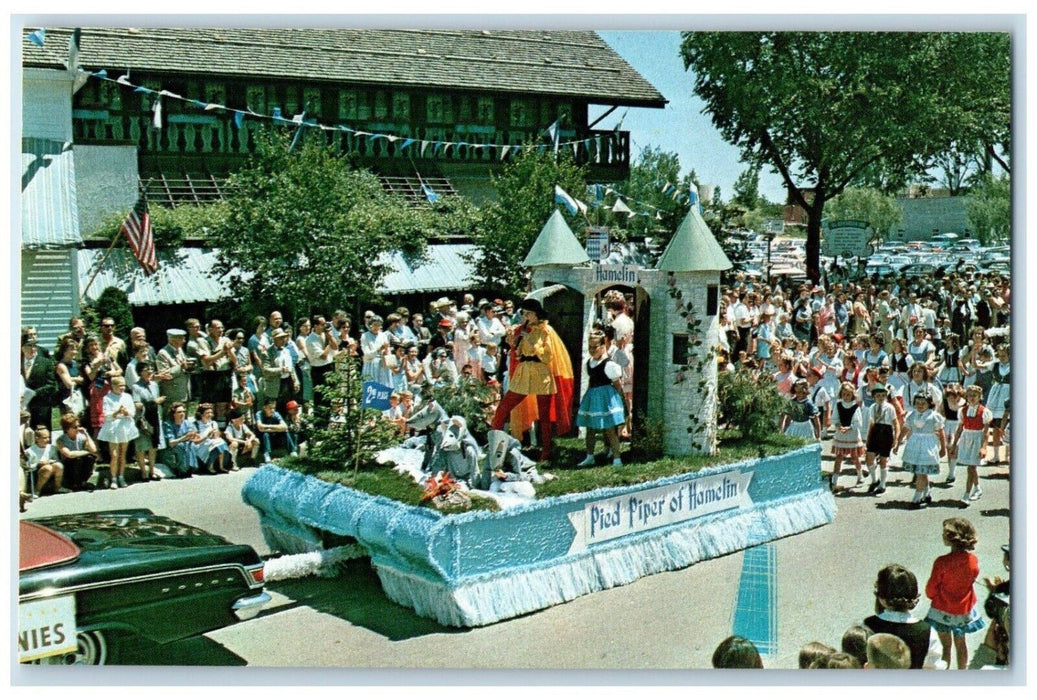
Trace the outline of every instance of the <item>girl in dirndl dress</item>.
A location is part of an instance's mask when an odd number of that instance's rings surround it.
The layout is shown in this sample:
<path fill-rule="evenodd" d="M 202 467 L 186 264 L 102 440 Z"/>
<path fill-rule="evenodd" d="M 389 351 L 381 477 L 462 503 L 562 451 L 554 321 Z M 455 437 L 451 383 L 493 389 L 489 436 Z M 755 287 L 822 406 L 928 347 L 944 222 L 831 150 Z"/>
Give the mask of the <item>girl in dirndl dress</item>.
<path fill-rule="evenodd" d="M 834 466 L 830 481 L 830 487 L 834 492 L 843 459 L 849 457 L 856 468 L 857 480 L 855 485 L 860 485 L 865 475 L 861 460 L 865 447 L 863 439 L 864 427 L 864 410 L 856 398 L 856 393 L 852 384 L 845 382 L 840 386 L 839 399 L 834 403 L 833 420 L 834 433 L 833 438 Z"/>
<path fill-rule="evenodd" d="M 959 424 L 956 430 L 953 445 L 957 452 L 957 460 L 959 464 L 966 465 L 968 473 L 964 494 L 961 500 L 963 506 L 968 507 L 972 501 L 979 499 L 983 493 L 978 480 L 978 467 L 985 456 L 989 427 L 993 419 L 991 411 L 981 404 L 982 390 L 979 386 L 973 385 L 965 389 L 965 405 L 959 410 Z"/>
<path fill-rule="evenodd" d="M 1000 449 L 1002 442 L 1002 432 L 1001 425 L 1006 409 L 1006 404 L 1010 398 L 1011 383 L 1011 355 L 1008 343 L 1000 345 L 996 351 L 997 361 L 991 372 L 992 380 L 987 398 L 986 405 L 990 409 L 993 419 L 991 430 L 993 457 L 988 464 L 1000 464 Z"/>
<path fill-rule="evenodd" d="M 612 466 L 623 466 L 620 457 L 620 444 L 617 429 L 625 423 L 630 400 L 624 397 L 622 378 L 622 367 L 607 358 L 604 333 L 591 333 L 588 342 L 588 350 L 590 357 L 585 367 L 587 372 L 589 386 L 581 401 L 576 420 L 577 426 L 586 428 L 586 457 L 577 467 L 594 466 L 594 454 L 598 431 L 602 432 L 613 457 Z"/>
<path fill-rule="evenodd" d="M 941 657 L 950 669 L 952 637 L 958 669 L 966 669 L 968 665 L 968 651 L 965 635 L 982 629 L 985 625 L 977 605 L 978 600 L 973 587 L 980 572 L 978 560 L 973 552 L 978 538 L 974 526 L 965 518 L 950 518 L 942 522 L 942 539 L 951 551 L 935 559 L 925 591 L 932 603 L 926 619 L 937 633 L 943 648 Z"/>
<path fill-rule="evenodd" d="M 945 338 L 946 346 L 940 354 L 941 365 L 936 378 L 939 383 L 943 386 L 956 383 L 960 384 L 963 378 L 961 363 L 961 349 L 958 335 L 954 333 L 948 333 Z"/>
<path fill-rule="evenodd" d="M 866 442 L 866 463 L 871 473 L 871 483 L 867 493 L 877 496 L 884 494 L 886 489 L 887 468 L 888 460 L 893 448 L 899 441 L 899 426 L 896 411 L 888 400 L 888 387 L 881 383 L 877 383 L 870 389 L 875 403 L 868 410 L 869 425 Z M 874 466 L 877 458 L 878 466 Z"/>
<path fill-rule="evenodd" d="M 912 508 L 917 509 L 927 507 L 932 501 L 929 486 L 929 476 L 939 474 L 939 461 L 946 453 L 946 440 L 943 417 L 933 409 L 932 399 L 927 394 L 916 394 L 913 400 L 912 410 L 908 413 L 904 423 L 905 438 L 902 459 L 904 468 L 915 474 L 915 491 L 911 504 Z"/>
<path fill-rule="evenodd" d="M 948 473 L 945 484 L 953 484 L 956 479 L 957 455 L 953 437 L 956 433 L 958 425 L 959 410 L 964 404 L 964 389 L 959 383 L 953 383 L 945 386 L 944 395 L 938 410 L 944 418 L 944 431 L 948 445 L 947 453 Z"/>
<path fill-rule="evenodd" d="M 808 398 L 808 385 L 806 379 L 797 379 L 793 385 L 793 391 L 794 399 L 790 402 L 789 407 L 782 415 L 781 424 L 783 434 L 815 441 L 819 440 L 821 427 L 818 408 Z"/>
<path fill-rule="evenodd" d="M 909 379 L 908 374 L 911 367 L 914 363 L 912 356 L 906 352 L 905 344 L 903 340 L 899 338 L 894 338 L 891 342 L 891 347 L 892 351 L 889 356 L 891 373 L 889 382 L 894 392 L 898 392 L 908 383 Z"/>

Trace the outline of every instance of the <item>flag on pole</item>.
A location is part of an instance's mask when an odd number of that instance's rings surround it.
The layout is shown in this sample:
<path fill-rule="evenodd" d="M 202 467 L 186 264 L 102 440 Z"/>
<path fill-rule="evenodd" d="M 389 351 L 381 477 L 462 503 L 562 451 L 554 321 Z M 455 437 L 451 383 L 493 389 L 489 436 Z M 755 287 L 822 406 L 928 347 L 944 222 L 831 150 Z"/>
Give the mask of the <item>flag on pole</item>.
<path fill-rule="evenodd" d="M 390 408 L 389 398 L 392 392 L 392 388 L 374 381 L 365 381 L 362 386 L 362 400 L 361 409 L 371 408 L 384 411 Z"/>
<path fill-rule="evenodd" d="M 585 215 L 587 211 L 587 204 L 575 199 L 559 186 L 555 184 L 555 203 L 563 204 L 567 209 L 571 215 L 575 215 L 579 211 Z"/>
<path fill-rule="evenodd" d="M 421 184 L 421 188 L 427 199 L 430 203 L 434 203 L 438 200 L 439 196 L 432 188 L 425 184 Z"/>
<path fill-rule="evenodd" d="M 69 41 L 67 71 L 69 76 L 73 81 L 72 93 L 76 93 L 85 84 L 89 77 L 87 73 L 80 71 L 81 66 L 79 57 L 81 33 L 81 29 L 77 27 L 74 29 Z"/>
<path fill-rule="evenodd" d="M 158 265 L 151 222 L 146 197 L 142 194 L 135 205 L 122 224 L 121 229 L 127 240 L 134 255 L 146 273 L 150 275 L 157 271 Z"/>

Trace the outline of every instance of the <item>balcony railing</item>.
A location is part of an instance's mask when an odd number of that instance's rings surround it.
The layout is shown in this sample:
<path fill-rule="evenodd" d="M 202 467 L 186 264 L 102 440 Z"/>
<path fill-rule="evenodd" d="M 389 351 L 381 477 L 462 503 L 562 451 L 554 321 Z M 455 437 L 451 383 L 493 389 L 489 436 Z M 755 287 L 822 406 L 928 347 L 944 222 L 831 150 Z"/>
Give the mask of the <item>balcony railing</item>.
<path fill-rule="evenodd" d="M 161 129 L 153 128 L 150 115 L 120 113 L 103 110 L 75 110 L 73 116 L 74 139 L 78 143 L 102 144 L 107 143 L 134 144 L 144 154 L 159 156 L 177 155 L 209 157 L 223 155 L 238 158 L 254 153 L 256 133 L 267 126 L 267 122 L 247 119 L 239 129 L 231 120 L 215 115 L 172 114 Z M 383 137 L 363 136 L 341 130 L 331 131 L 308 130 L 308 134 L 324 134 L 332 145 L 344 152 L 350 152 L 366 159 L 428 159 L 451 162 L 505 163 L 513 157 L 513 151 L 503 155 L 500 148 L 490 146 L 517 146 L 535 140 L 537 134 L 527 130 L 494 130 L 457 124 L 453 127 L 422 126 L 402 128 L 395 142 Z M 578 164 L 599 168 L 627 170 L 630 160 L 630 132 L 590 130 L 565 137 L 560 148 L 570 151 Z M 545 142 L 543 147 L 554 148 Z"/>

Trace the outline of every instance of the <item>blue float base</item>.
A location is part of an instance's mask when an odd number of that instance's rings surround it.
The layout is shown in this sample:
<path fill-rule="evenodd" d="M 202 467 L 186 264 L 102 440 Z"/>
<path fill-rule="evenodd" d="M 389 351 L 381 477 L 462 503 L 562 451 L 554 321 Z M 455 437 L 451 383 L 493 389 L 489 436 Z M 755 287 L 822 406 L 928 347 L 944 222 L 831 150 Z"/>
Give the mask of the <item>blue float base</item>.
<path fill-rule="evenodd" d="M 431 509 L 411 507 L 270 465 L 260 468 L 244 486 L 243 499 L 258 510 L 267 546 L 284 554 L 324 549 L 327 533 L 354 538 L 369 553 L 387 597 L 443 624 L 460 627 L 479 626 L 538 610 L 593 592 L 633 582 L 643 576 L 679 568 L 827 524 L 833 520 L 837 506 L 821 476 L 820 447 L 815 444 L 780 456 L 727 465 L 637 485 L 544 499 L 496 513 L 481 511 L 445 516 Z"/>

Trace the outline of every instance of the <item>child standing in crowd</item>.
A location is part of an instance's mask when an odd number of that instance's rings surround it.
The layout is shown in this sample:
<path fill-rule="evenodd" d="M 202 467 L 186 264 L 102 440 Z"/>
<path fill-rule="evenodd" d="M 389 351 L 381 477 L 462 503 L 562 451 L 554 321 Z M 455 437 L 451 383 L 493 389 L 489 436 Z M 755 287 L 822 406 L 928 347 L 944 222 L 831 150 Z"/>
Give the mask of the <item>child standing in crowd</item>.
<path fill-rule="evenodd" d="M 869 409 L 869 426 L 866 443 L 866 464 L 871 473 L 871 484 L 867 492 L 876 496 L 884 494 L 886 489 L 887 469 L 888 459 L 893 447 L 899 440 L 899 429 L 895 410 L 888 401 L 888 388 L 879 382 L 870 389 L 875 403 Z M 878 468 L 874 467 L 877 458 Z"/>
<path fill-rule="evenodd" d="M 1011 384 L 1011 354 L 1009 345 L 1005 343 L 998 347 L 996 352 L 997 360 L 990 374 L 992 379 L 986 405 L 990 409 L 993 420 L 991 427 L 991 431 L 993 454 L 992 458 L 988 463 L 993 465 L 1000 464 L 1000 450 L 1002 442 L 1002 423 L 1010 396 Z"/>
<path fill-rule="evenodd" d="M 939 409 L 944 418 L 944 431 L 948 441 L 947 460 L 949 470 L 945 483 L 952 484 L 956 481 L 957 454 L 954 439 L 959 423 L 958 418 L 960 409 L 964 404 L 964 391 L 961 385 L 956 382 L 945 386 L 944 395 Z"/>
<path fill-rule="evenodd" d="M 891 342 L 891 353 L 889 357 L 890 368 L 891 372 L 890 381 L 893 391 L 899 392 L 909 381 L 908 374 L 911 367 L 914 363 L 912 356 L 906 351 L 904 339 L 899 338 L 894 338 Z"/>
<path fill-rule="evenodd" d="M 881 333 L 875 333 L 869 337 L 870 348 L 864 354 L 864 362 L 867 367 L 878 367 L 886 362 L 887 354 L 884 349 L 884 339 Z"/>
<path fill-rule="evenodd" d="M 804 438 L 810 440 L 819 440 L 821 428 L 818 408 L 808 398 L 809 388 L 806 379 L 798 379 L 793 385 L 793 392 L 794 398 L 781 416 L 781 431 L 786 435 Z"/>
<path fill-rule="evenodd" d="M 823 371 L 815 367 L 811 367 L 806 374 L 806 379 L 808 386 L 808 393 L 810 400 L 818 410 L 820 427 L 822 431 L 827 431 L 830 426 L 830 416 L 832 397 L 822 380 Z"/>
<path fill-rule="evenodd" d="M 777 389 L 782 396 L 787 397 L 791 396 L 792 392 L 792 387 L 795 377 L 793 370 L 793 364 L 791 355 L 782 353 L 777 360 L 777 365 L 778 371 L 772 375 Z"/>
<path fill-rule="evenodd" d="M 950 518 L 942 522 L 942 541 L 952 551 L 935 559 L 925 592 L 932 603 L 926 619 L 937 632 L 943 648 L 942 659 L 950 668 L 952 637 L 958 669 L 965 669 L 968 665 L 968 651 L 965 635 L 982 629 L 985 625 L 977 606 L 977 598 L 973 586 L 980 573 L 978 560 L 973 552 L 978 538 L 971 522 L 963 518 Z"/>
<path fill-rule="evenodd" d="M 843 459 L 849 457 L 855 466 L 857 478 L 855 485 L 860 485 L 867 473 L 863 468 L 861 460 L 865 447 L 863 439 L 864 425 L 864 411 L 857 399 L 854 387 L 847 381 L 840 386 L 839 399 L 835 404 L 835 410 L 833 414 L 835 431 L 833 438 L 834 464 L 830 482 L 831 490 L 835 490 Z"/>
<path fill-rule="evenodd" d="M 910 651 L 910 668 L 944 669 L 946 665 L 941 663 L 941 642 L 928 621 L 916 619 L 911 613 L 920 598 L 916 576 L 911 571 L 898 564 L 889 564 L 878 572 L 874 590 L 876 615 L 865 618 L 864 625 L 874 633 L 892 634 L 904 641 Z"/>
<path fill-rule="evenodd" d="M 252 382 L 251 374 L 248 369 L 239 366 L 236 370 L 237 386 L 233 389 L 231 397 L 230 408 L 239 410 L 244 417 L 245 424 L 251 426 L 253 422 L 252 417 L 255 410 L 256 394 L 250 387 L 250 382 Z"/>
<path fill-rule="evenodd" d="M 956 430 L 952 446 L 957 454 L 957 463 L 967 466 L 967 477 L 964 496 L 960 499 L 963 506 L 968 507 L 972 501 L 979 499 L 983 493 L 978 480 L 978 467 L 985 456 L 989 427 L 993 419 L 991 412 L 981 404 L 982 392 L 980 386 L 972 385 L 965 389 L 965 405 L 959 410 L 959 424 Z"/>
<path fill-rule="evenodd" d="M 929 487 L 929 476 L 939 474 L 939 461 L 946 453 L 946 439 L 943 426 L 943 418 L 939 413 L 934 411 L 929 394 L 917 394 L 913 400 L 912 411 L 907 414 L 904 427 L 905 438 L 902 462 L 905 469 L 915 474 L 915 492 L 911 502 L 914 509 L 923 508 L 929 505 L 932 500 Z"/>
<path fill-rule="evenodd" d="M 961 353 L 958 334 L 948 332 L 945 338 L 946 345 L 940 354 L 941 364 L 936 379 L 945 387 L 950 384 L 957 384 L 961 382 L 963 377 L 961 362 Z"/>
<path fill-rule="evenodd" d="M 135 421 L 136 408 L 132 397 L 125 391 L 126 385 L 124 377 L 116 376 L 111 379 L 111 392 L 104 396 L 102 408 L 105 421 L 98 434 L 98 439 L 109 443 L 111 483 L 110 488 L 114 489 L 127 487 L 124 475 L 129 442 L 137 438 L 139 434 Z"/>

